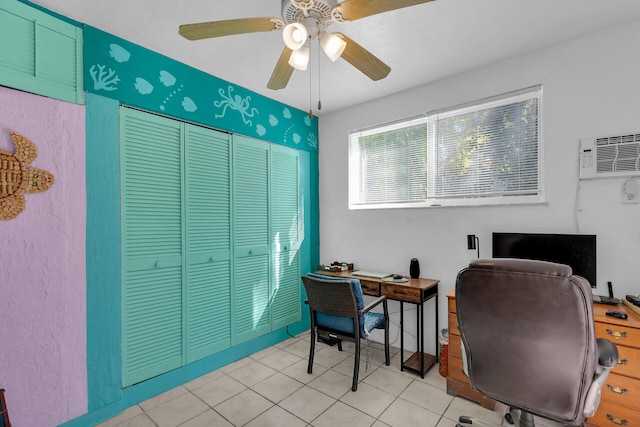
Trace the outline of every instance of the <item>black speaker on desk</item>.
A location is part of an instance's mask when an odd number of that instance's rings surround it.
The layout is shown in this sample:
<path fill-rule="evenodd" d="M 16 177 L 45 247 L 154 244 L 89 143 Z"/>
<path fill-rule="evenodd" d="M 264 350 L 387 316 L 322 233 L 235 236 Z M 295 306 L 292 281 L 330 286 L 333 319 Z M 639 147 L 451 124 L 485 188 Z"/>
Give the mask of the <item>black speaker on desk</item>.
<path fill-rule="evenodd" d="M 420 274 L 420 269 L 419 262 L 417 258 L 412 258 L 410 262 L 410 278 L 415 279 L 419 278 Z"/>

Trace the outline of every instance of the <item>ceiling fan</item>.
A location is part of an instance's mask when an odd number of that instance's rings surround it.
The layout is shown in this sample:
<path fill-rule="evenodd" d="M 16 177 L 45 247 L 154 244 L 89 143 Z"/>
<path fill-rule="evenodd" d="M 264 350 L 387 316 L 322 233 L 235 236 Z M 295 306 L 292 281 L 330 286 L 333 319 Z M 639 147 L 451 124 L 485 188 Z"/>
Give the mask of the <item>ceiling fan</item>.
<path fill-rule="evenodd" d="M 345 0 L 341 2 L 334 0 L 282 0 L 282 18 L 271 17 L 244 18 L 180 25 L 179 34 L 190 40 L 197 40 L 239 34 L 283 30 L 284 48 L 267 85 L 269 89 L 277 90 L 286 87 L 294 69 L 306 70 L 309 59 L 309 42 L 317 38 L 323 50 L 332 61 L 342 58 L 374 81 L 384 78 L 390 73 L 390 67 L 353 40 L 339 32 L 331 33 L 327 31 L 336 23 L 345 23 L 376 14 L 429 2 L 434 0 Z"/>

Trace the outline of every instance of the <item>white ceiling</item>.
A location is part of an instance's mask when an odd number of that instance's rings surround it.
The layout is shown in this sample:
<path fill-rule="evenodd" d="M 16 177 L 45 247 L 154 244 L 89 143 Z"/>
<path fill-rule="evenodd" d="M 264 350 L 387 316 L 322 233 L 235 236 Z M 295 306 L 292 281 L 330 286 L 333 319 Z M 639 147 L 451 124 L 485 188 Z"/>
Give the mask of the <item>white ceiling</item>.
<path fill-rule="evenodd" d="M 308 72 L 295 71 L 287 87 L 276 92 L 265 87 L 284 46 L 280 32 L 245 34 L 190 42 L 178 34 L 179 24 L 249 17 L 280 17 L 280 0 L 35 0 L 36 4 L 130 41 L 258 93 L 306 111 L 311 107 L 316 116 L 414 87 L 517 55 L 631 21 L 640 19 L 640 0 L 440 0 L 365 18 L 346 24 L 336 25 L 330 30 L 343 32 L 391 66 L 391 73 L 383 80 L 373 82 L 341 58 L 335 64 L 314 48 Z M 319 93 L 323 110 L 317 111 Z"/>

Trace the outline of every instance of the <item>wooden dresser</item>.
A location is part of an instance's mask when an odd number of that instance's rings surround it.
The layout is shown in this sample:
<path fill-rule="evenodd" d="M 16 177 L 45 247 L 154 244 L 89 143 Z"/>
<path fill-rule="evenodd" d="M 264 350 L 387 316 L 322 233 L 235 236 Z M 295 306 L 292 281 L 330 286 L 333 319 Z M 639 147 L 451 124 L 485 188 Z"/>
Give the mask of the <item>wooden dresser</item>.
<path fill-rule="evenodd" d="M 588 424 L 602 427 L 627 426 L 640 426 L 640 316 L 621 304 L 617 306 L 598 304 L 594 304 L 594 317 L 597 338 L 606 338 L 615 343 L 619 354 L 619 363 L 611 372 L 603 389 L 601 403 L 595 415 L 588 420 Z M 612 309 L 623 311 L 628 314 L 628 319 L 623 320 L 604 315 L 607 311 Z"/>
<path fill-rule="evenodd" d="M 602 393 L 601 403 L 595 415 L 587 421 L 590 426 L 608 427 L 623 426 L 640 426 L 640 316 L 622 304 L 617 306 L 598 304 L 594 304 L 594 314 L 596 337 L 608 339 L 616 344 L 619 354 L 619 365 L 612 369 Z M 448 303 L 448 319 L 449 335 L 447 393 L 451 395 L 464 397 L 490 409 L 495 408 L 495 401 L 472 389 L 468 379 L 463 373 L 460 340 L 460 336 L 457 326 L 455 299 L 455 293 L 450 291 L 447 295 Z M 623 311 L 628 314 L 628 320 L 622 320 L 604 315 L 607 311 L 613 309 Z"/>

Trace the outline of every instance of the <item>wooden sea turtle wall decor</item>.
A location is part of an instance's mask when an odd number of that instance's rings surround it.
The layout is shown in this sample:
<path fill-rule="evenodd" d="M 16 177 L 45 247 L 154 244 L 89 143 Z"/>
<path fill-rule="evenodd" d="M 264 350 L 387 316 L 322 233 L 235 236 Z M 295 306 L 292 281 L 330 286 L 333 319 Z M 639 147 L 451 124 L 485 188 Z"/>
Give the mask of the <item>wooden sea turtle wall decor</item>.
<path fill-rule="evenodd" d="M 34 161 L 38 155 L 37 147 L 33 142 L 13 130 L 10 134 L 15 146 L 15 154 L 0 150 L 0 220 L 8 220 L 17 217 L 25 208 L 25 198 L 24 193 L 42 192 L 50 188 L 54 182 L 54 176 L 50 172 L 27 166 Z"/>

